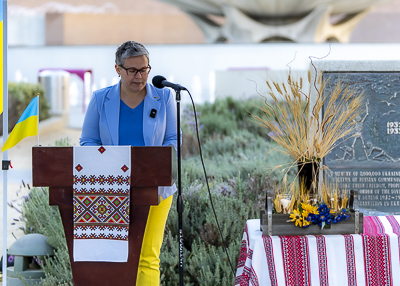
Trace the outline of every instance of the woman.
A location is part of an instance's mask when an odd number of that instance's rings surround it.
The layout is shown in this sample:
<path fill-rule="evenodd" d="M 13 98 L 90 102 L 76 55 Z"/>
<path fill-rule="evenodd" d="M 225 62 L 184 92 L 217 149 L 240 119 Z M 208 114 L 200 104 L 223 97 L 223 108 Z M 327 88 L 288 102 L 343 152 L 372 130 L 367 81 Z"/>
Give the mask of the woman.
<path fill-rule="evenodd" d="M 117 48 L 114 68 L 121 79 L 116 85 L 95 91 L 88 107 L 83 126 L 80 141 L 81 146 L 106 145 L 157 146 L 177 145 L 176 113 L 175 102 L 170 89 L 158 89 L 146 82 L 151 68 L 149 61 L 149 54 L 147 50 L 142 44 L 132 41 L 127 41 Z M 136 285 L 159 285 L 160 278 L 159 265 L 159 255 L 166 222 L 172 201 L 172 195 L 177 187 L 159 187 L 159 196 L 161 201 L 158 206 L 151 206 L 144 236 L 140 257 Z"/>

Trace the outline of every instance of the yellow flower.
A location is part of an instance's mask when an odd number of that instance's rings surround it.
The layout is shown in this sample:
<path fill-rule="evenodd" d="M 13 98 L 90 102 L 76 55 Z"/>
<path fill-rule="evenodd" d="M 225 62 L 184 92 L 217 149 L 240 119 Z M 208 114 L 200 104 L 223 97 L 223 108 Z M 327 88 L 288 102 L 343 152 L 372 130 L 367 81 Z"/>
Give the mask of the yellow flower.
<path fill-rule="evenodd" d="M 307 217 L 303 217 L 303 226 L 307 226 L 310 225 L 311 222 L 306 220 Z"/>
<path fill-rule="evenodd" d="M 292 214 L 290 214 L 290 219 L 291 217 L 292 221 L 296 221 L 295 222 L 296 227 L 298 224 L 301 228 L 303 225 L 303 218 L 298 209 L 296 210 L 294 209 Z"/>
<path fill-rule="evenodd" d="M 303 218 L 307 218 L 308 217 L 309 211 L 304 209 L 303 210 L 302 214 Z"/>
<path fill-rule="evenodd" d="M 308 213 L 315 214 L 319 214 L 318 209 L 316 206 L 314 206 L 307 204 L 302 203 L 301 205 L 304 211 L 303 210 L 303 214 L 306 211 L 308 216 Z"/>

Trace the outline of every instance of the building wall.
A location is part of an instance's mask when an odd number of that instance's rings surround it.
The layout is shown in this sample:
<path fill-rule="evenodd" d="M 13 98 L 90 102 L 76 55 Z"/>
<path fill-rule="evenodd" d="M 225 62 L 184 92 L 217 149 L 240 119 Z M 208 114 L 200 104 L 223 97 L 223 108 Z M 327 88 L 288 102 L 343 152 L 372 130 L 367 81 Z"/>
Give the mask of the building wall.
<path fill-rule="evenodd" d="M 148 44 L 160 44 L 183 43 L 187 44 L 204 43 L 204 38 L 202 32 L 192 20 L 184 13 L 174 6 L 155 0 L 143 0 L 139 1 L 127 0 L 60 0 L 56 2 L 47 0 L 13 0 L 8 3 L 9 18 L 14 37 L 9 44 L 13 46 L 38 45 L 98 45 L 119 44 L 127 40 L 134 40 Z M 27 42 L 24 34 L 28 34 L 38 40 Z M 29 17 L 30 25 L 20 19 Z"/>
<path fill-rule="evenodd" d="M 395 8 L 391 11 L 383 10 L 376 10 L 366 16 L 355 28 L 351 36 L 350 42 L 355 43 L 400 43 L 400 33 L 398 32 L 398 28 L 400 25 L 400 5 L 395 4 L 399 7 L 393 6 Z"/>
<path fill-rule="evenodd" d="M 119 44 L 127 40 L 133 40 L 147 44 L 156 44 L 160 43 L 165 44 L 182 43 L 191 44 L 204 42 L 203 36 L 199 28 L 184 14 L 165 14 L 165 15 L 153 13 L 141 14 L 96 14 L 60 13 L 50 13 L 46 15 L 46 45 L 98 45 Z"/>
<path fill-rule="evenodd" d="M 9 9 L 9 29 L 13 34 L 8 44 L 17 46 L 34 45 L 64 45 L 119 44 L 128 39 L 136 40 L 148 44 L 191 44 L 204 43 L 204 37 L 201 31 L 187 15 L 176 7 L 158 0 L 57 0 L 57 2 L 48 0 L 9 0 L 8 5 Z M 396 30 L 400 23 L 400 0 L 389 1 L 376 6 L 374 10 L 365 16 L 353 31 L 349 43 L 400 43 L 400 34 Z M 29 21 L 21 21 L 21 19 L 29 19 Z"/>

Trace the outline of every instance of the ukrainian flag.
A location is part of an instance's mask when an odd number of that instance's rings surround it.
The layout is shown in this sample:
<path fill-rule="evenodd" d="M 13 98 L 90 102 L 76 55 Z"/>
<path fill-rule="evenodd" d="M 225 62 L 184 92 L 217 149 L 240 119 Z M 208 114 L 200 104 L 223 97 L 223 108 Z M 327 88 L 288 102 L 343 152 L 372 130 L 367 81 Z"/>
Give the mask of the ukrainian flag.
<path fill-rule="evenodd" d="M 38 95 L 34 98 L 33 98 L 21 116 L 2 148 L 2 152 L 13 147 L 23 139 L 30 136 L 38 135 Z"/>
<path fill-rule="evenodd" d="M 3 111 L 3 63 L 4 65 L 3 56 L 3 34 L 3 6 L 1 2 L 0 3 L 0 115 Z"/>

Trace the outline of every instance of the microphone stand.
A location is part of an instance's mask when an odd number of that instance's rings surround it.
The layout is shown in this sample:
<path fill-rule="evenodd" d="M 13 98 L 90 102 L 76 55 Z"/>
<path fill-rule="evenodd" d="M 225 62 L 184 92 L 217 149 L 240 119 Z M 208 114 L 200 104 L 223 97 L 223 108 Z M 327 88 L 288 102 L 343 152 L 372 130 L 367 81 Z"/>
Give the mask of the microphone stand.
<path fill-rule="evenodd" d="M 176 93 L 177 117 L 177 143 L 178 169 L 178 173 L 177 177 L 178 181 L 178 194 L 177 201 L 178 223 L 178 227 L 179 231 L 178 235 L 179 245 L 179 274 L 180 286 L 184 286 L 183 273 L 183 264 L 184 260 L 183 253 L 183 210 L 184 208 L 182 196 L 181 175 L 181 144 L 180 121 L 180 103 L 181 99 L 180 92 L 180 88 L 174 88 Z"/>

